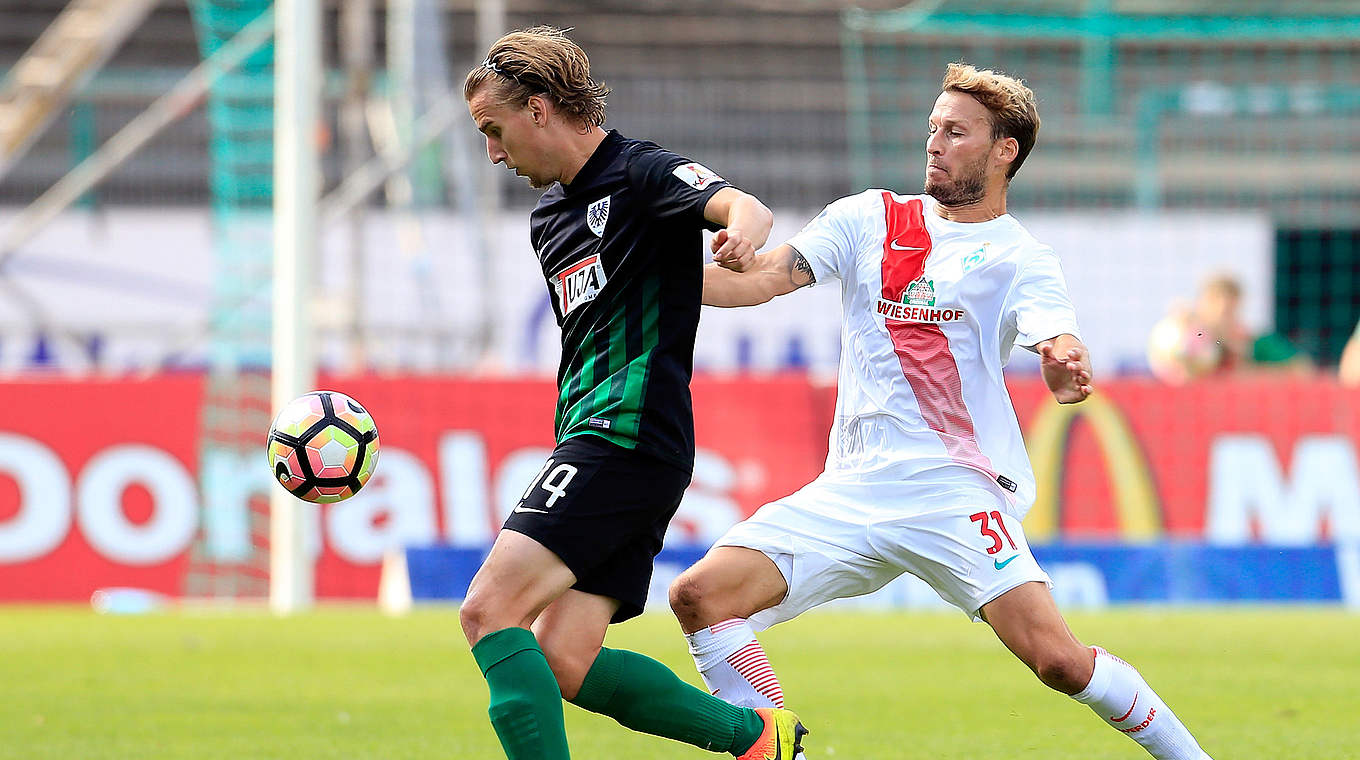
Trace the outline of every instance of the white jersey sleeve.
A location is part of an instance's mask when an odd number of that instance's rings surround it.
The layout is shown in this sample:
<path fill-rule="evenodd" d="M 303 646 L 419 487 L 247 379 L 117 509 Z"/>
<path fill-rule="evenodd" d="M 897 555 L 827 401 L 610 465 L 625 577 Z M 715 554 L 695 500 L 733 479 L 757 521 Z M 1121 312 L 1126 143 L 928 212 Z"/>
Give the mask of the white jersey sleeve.
<path fill-rule="evenodd" d="M 787 242 L 807 260 L 815 278 L 814 285 L 826 283 L 833 278 L 843 279 L 846 273 L 853 271 L 856 254 L 866 234 L 866 203 L 878 199 L 868 192 L 839 199 L 828 205 Z M 881 201 L 877 211 L 881 215 Z"/>
<path fill-rule="evenodd" d="M 1043 248 L 1025 265 L 1008 294 L 1002 311 L 1006 343 L 1027 348 L 1065 333 L 1080 338 L 1075 310 L 1070 300 L 1058 257 L 1050 248 Z"/>

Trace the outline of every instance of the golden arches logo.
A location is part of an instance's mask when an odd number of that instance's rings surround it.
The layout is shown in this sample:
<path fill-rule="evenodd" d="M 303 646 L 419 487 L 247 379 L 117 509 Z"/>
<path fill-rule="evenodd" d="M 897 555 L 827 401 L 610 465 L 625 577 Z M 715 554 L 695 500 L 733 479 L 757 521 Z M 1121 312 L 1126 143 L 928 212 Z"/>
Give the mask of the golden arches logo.
<path fill-rule="evenodd" d="M 1036 478 L 1037 498 L 1024 523 L 1026 535 L 1033 541 L 1051 540 L 1057 537 L 1059 525 L 1062 470 L 1071 429 L 1079 416 L 1091 424 L 1109 474 L 1117 521 L 1121 536 L 1131 540 L 1150 540 L 1159 537 L 1163 530 L 1160 503 L 1151 475 L 1150 466 L 1129 425 L 1116 406 L 1105 397 L 1096 395 L 1079 404 L 1060 405 L 1050 400 L 1038 412 L 1030 424 L 1026 440 Z"/>

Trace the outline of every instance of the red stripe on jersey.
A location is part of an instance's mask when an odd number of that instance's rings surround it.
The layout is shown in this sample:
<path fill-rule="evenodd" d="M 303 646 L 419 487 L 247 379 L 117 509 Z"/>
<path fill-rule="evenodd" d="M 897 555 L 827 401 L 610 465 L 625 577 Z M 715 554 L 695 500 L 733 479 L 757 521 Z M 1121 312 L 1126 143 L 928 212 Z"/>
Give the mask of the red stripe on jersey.
<path fill-rule="evenodd" d="M 905 378 L 912 388 L 925 422 L 939 437 L 952 458 L 996 476 L 990 462 L 978 447 L 973 423 L 963 398 L 961 378 L 947 338 L 939 324 L 888 320 L 886 326 Z M 924 222 L 923 203 L 919 198 L 900 204 L 886 190 L 883 194 L 886 217 L 886 229 L 882 265 L 882 299 L 899 303 L 909 285 L 924 274 L 925 263 L 931 252 L 933 242 Z"/>

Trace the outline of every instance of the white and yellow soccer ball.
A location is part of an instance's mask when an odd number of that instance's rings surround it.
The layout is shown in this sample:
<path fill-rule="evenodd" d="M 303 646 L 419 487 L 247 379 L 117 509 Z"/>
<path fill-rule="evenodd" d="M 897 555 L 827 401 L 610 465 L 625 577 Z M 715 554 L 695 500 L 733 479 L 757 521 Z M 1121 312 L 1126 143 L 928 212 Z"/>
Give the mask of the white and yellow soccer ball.
<path fill-rule="evenodd" d="M 342 393 L 324 390 L 307 393 L 291 401 L 280 410 L 269 432 L 267 447 L 268 460 L 276 481 L 294 496 L 313 503 L 332 503 L 346 499 L 358 492 L 373 474 L 379 451 L 379 439 L 374 419 L 359 403 Z"/>

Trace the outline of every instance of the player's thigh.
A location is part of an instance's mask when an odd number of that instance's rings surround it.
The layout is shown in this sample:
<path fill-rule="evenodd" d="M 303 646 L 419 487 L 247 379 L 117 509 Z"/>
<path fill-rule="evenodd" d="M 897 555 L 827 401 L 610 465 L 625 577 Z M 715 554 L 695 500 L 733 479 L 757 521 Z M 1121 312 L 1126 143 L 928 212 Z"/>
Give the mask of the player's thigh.
<path fill-rule="evenodd" d="M 952 508 L 876 522 L 869 531 L 874 552 L 927 582 L 944 599 L 976 620 L 980 620 L 981 607 L 1025 583 L 1038 582 L 1047 586 L 1051 581 L 1034 558 L 1027 543 L 1020 521 L 995 505 L 972 508 Z"/>
<path fill-rule="evenodd" d="M 483 635 L 509 627 L 526 627 L 552 602 L 563 594 L 576 580 L 571 570 L 551 551 L 533 538 L 511 530 L 502 530 L 472 581 L 460 612 L 461 621 L 470 643 L 475 644 Z"/>
<path fill-rule="evenodd" d="M 650 536 L 658 523 L 664 526 L 673 515 L 689 479 L 689 473 L 676 466 L 592 436 L 582 435 L 560 443 L 530 483 L 507 519 L 504 527 L 529 535 L 557 555 L 581 579 L 591 567 L 604 563 L 613 549 L 638 536 Z"/>
<path fill-rule="evenodd" d="M 576 577 L 573 589 L 621 601 L 613 619 L 617 623 L 639 614 L 645 605 L 655 557 L 663 545 L 665 533 L 690 480 L 690 470 L 645 453 L 629 450 L 594 436 L 583 435 L 561 442 L 533 480 L 506 521 L 505 528 L 531 536 L 557 556 Z"/>
<path fill-rule="evenodd" d="M 694 565 L 682 573 L 671 585 L 670 604 L 688 632 L 730 618 L 744 618 L 780 603 L 787 595 L 788 585 L 774 560 L 761 551 L 740 546 L 716 546 Z"/>
<path fill-rule="evenodd" d="M 532 630 L 540 645 L 557 680 L 564 698 L 573 699 L 600 652 L 609 623 L 621 604 L 616 599 L 569 589 L 549 605 L 533 623 Z"/>
<path fill-rule="evenodd" d="M 812 608 L 833 600 L 872 593 L 902 573 L 901 569 L 872 554 L 867 538 L 867 513 L 851 504 L 832 487 L 814 483 L 794 494 L 761 507 L 754 515 L 734 526 L 715 543 L 719 546 L 745 547 L 763 553 L 775 566 L 785 581 L 786 593 L 778 603 L 748 616 L 752 626 L 759 630 L 793 618 Z"/>

